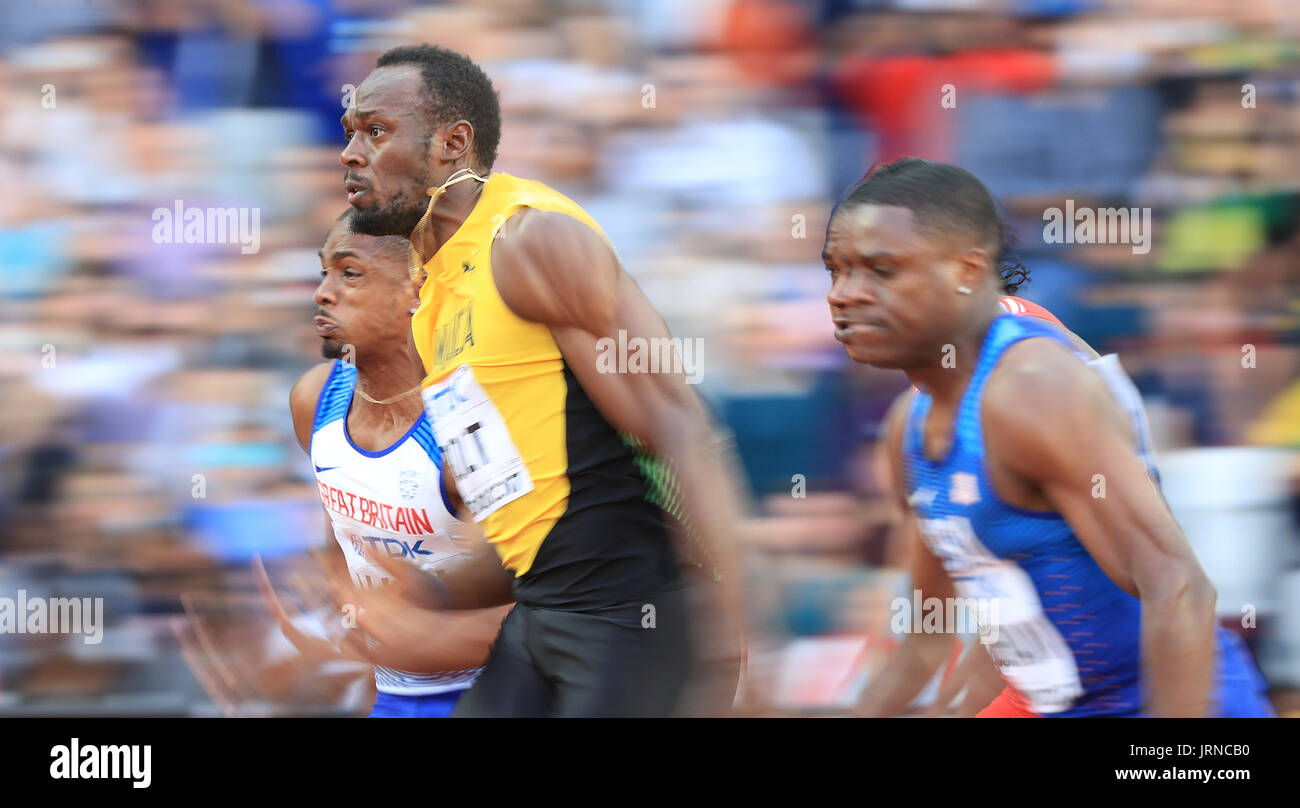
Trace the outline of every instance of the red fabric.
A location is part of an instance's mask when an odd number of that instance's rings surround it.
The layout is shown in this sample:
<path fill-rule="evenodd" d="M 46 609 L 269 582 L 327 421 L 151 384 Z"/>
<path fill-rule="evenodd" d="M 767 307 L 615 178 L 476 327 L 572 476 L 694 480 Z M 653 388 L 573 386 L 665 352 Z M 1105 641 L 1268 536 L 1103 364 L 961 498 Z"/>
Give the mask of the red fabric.
<path fill-rule="evenodd" d="M 880 141 L 873 161 L 889 161 L 905 155 L 922 153 L 931 158 L 937 157 L 927 146 L 935 128 L 940 85 L 935 82 L 936 59 L 923 55 L 904 55 L 880 58 L 850 57 L 840 67 L 833 83 L 846 105 L 865 118 L 879 136 Z"/>
<path fill-rule="evenodd" d="M 941 63 L 946 83 L 992 93 L 1036 93 L 1050 89 L 1056 79 L 1058 71 L 1054 56 L 1049 52 L 1030 49 L 1007 48 L 961 51 L 950 55 Z"/>
<path fill-rule="evenodd" d="M 959 92 L 1008 93 L 1036 93 L 1052 88 L 1059 71 L 1052 53 L 1020 47 L 963 51 L 941 56 L 915 53 L 875 57 L 861 54 L 849 55 L 833 69 L 833 88 L 846 106 L 858 114 L 879 137 L 879 146 L 869 162 L 890 161 L 902 156 L 917 156 L 927 159 L 952 160 L 952 128 L 957 110 L 942 108 L 944 86 L 950 84 Z"/>
<path fill-rule="evenodd" d="M 732 54 L 738 66 L 751 77 L 759 81 L 780 86 L 788 86 L 807 81 L 814 62 L 811 58 L 801 58 L 801 54 L 809 50 L 814 42 L 808 28 L 807 13 L 797 4 L 784 0 L 736 0 L 728 8 L 720 35 L 720 47 Z"/>
<path fill-rule="evenodd" d="M 1005 311 L 1018 315 L 1031 316 L 1046 320 L 1064 328 L 1064 324 L 1049 311 L 1043 307 L 1025 299 L 1012 296 L 1005 296 L 999 301 Z"/>
<path fill-rule="evenodd" d="M 977 714 L 975 718 L 1031 718 L 1042 717 L 1024 707 L 1021 697 L 1009 686 L 986 707 Z"/>

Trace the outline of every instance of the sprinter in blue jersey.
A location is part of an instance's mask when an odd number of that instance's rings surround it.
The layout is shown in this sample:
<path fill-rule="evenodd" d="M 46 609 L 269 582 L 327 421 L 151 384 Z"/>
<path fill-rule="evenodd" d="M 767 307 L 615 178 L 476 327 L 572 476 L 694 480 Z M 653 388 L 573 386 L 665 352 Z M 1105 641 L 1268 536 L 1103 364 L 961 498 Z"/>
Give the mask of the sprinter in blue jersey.
<path fill-rule="evenodd" d="M 885 439 L 908 532 L 915 538 L 913 585 L 925 598 L 959 596 L 976 605 L 986 646 L 1021 709 L 1001 714 L 1056 716 L 1271 716 L 1263 681 L 1238 639 L 1215 624 L 1215 592 L 1161 496 L 1139 396 L 1113 356 L 1095 358 L 1082 351 L 1062 330 L 1040 319 L 1010 315 L 1002 309 L 1001 227 L 991 195 L 974 176 L 955 166 L 907 158 L 878 168 L 851 190 L 831 217 L 823 257 L 832 281 L 828 299 L 836 336 L 854 361 L 904 371 L 917 389 L 902 396 L 889 414 Z M 901 712 L 952 651 L 950 635 L 912 633 L 871 683 L 857 708 L 861 715 L 893 715 Z"/>

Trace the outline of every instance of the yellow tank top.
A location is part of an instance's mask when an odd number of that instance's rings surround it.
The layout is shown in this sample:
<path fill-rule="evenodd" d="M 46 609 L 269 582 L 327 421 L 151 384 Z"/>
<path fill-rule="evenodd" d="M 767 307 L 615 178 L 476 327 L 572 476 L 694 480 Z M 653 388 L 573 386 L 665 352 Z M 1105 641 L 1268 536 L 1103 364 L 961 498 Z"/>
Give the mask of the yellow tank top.
<path fill-rule="evenodd" d="M 425 264 L 427 275 L 411 327 L 426 373 L 422 392 L 438 445 L 452 470 L 461 497 L 516 580 L 516 597 L 522 601 L 519 580 L 530 572 L 549 581 L 535 599 L 541 606 L 561 597 L 566 605 L 594 607 L 672 577 L 674 566 L 661 515 L 648 494 L 654 472 L 631 444 L 616 433 L 596 410 L 566 364 L 547 326 L 522 320 L 505 305 L 494 281 L 490 248 L 505 222 L 523 207 L 571 215 L 605 237 L 598 224 L 573 201 L 541 183 L 492 172 L 476 204 L 458 230 Z M 535 564 L 545 541 L 549 547 L 543 563 Z"/>

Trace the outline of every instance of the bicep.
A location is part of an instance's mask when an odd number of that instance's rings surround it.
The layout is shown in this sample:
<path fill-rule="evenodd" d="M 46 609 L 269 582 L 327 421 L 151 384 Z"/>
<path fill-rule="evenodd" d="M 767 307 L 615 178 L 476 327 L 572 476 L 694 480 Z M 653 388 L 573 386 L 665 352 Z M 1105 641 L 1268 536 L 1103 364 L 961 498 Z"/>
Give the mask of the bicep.
<path fill-rule="evenodd" d="M 1008 468 L 1037 486 L 1070 526 L 1095 561 L 1118 586 L 1136 597 L 1150 584 L 1196 559 L 1137 451 L 1124 415 L 1102 381 L 1084 367 L 1065 367 L 1053 379 L 1018 385 L 1017 408 L 998 405 L 986 396 L 986 432 L 991 446 Z M 1023 418 L 1024 412 L 1034 412 L 1034 418 Z"/>
<path fill-rule="evenodd" d="M 621 272 L 614 312 L 603 325 L 599 319 L 580 325 L 552 326 L 551 332 L 566 362 L 595 406 L 615 428 L 635 436 L 656 451 L 663 450 L 663 440 L 674 430 L 686 430 L 705 421 L 702 405 L 687 383 L 686 368 L 680 344 L 671 338 L 666 324 L 629 276 Z M 651 368 L 654 372 L 621 372 L 617 352 L 620 346 L 642 346 L 668 361 Z M 697 363 L 702 352 L 694 352 L 690 358 Z M 668 346 L 666 354 L 653 346 Z"/>
<path fill-rule="evenodd" d="M 610 245 L 590 226 L 567 215 L 529 210 L 512 217 L 493 248 L 494 277 L 504 303 L 521 318 L 547 326 L 568 366 L 602 415 L 616 428 L 642 440 L 655 451 L 661 451 L 666 440 L 690 439 L 704 424 L 702 404 L 687 385 L 685 359 L 679 341 L 672 340 L 666 324 L 630 276 L 623 271 Z M 647 359 L 653 353 L 659 354 L 648 372 L 628 372 L 615 352 L 640 344 Z M 694 352 L 689 358 L 697 364 L 703 357 Z"/>
<path fill-rule="evenodd" d="M 319 364 L 306 372 L 292 387 L 290 393 L 290 406 L 295 435 L 300 446 L 305 452 L 309 452 L 316 407 L 320 394 L 333 369 L 333 363 L 328 362 Z"/>
<path fill-rule="evenodd" d="M 1175 555 L 1173 547 L 1163 547 L 1178 530 L 1136 455 L 1123 441 L 1114 426 L 1098 424 L 1098 429 L 1086 442 L 1071 438 L 1054 451 L 1059 458 L 1038 481 L 1045 495 L 1071 526 L 1080 541 L 1111 579 L 1124 590 L 1137 596 L 1144 565 L 1148 567 L 1162 557 Z M 1070 457 L 1078 458 L 1074 464 L 1067 462 Z"/>

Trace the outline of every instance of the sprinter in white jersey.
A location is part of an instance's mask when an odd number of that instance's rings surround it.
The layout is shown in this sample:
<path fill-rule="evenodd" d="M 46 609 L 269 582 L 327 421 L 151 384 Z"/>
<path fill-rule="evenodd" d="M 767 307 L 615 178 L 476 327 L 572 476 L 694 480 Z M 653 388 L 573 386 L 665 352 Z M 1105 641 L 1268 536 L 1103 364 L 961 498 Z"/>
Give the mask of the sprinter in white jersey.
<path fill-rule="evenodd" d="M 403 568 L 390 562 L 398 559 L 427 571 L 460 554 L 477 530 L 456 518 L 456 507 L 443 484 L 441 457 L 417 394 L 423 374 L 410 362 L 406 348 L 411 310 L 418 304 L 417 284 L 408 275 L 409 244 L 404 238 L 364 236 L 350 231 L 351 209 L 334 224 L 321 251 L 322 279 L 313 297 L 318 309 L 315 324 L 327 361 L 306 372 L 291 391 L 291 406 L 297 439 L 310 456 L 328 522 L 326 531 L 335 573 L 341 573 L 343 563 L 355 588 L 348 599 L 361 603 L 358 625 L 367 635 L 364 654 L 374 664 L 377 698 L 371 717 L 444 717 L 475 679 L 509 606 L 443 615 L 401 605 L 400 598 L 379 595 L 375 590 L 392 582 Z M 286 635 L 302 650 L 310 641 L 295 629 L 260 569 L 259 582 Z"/>

